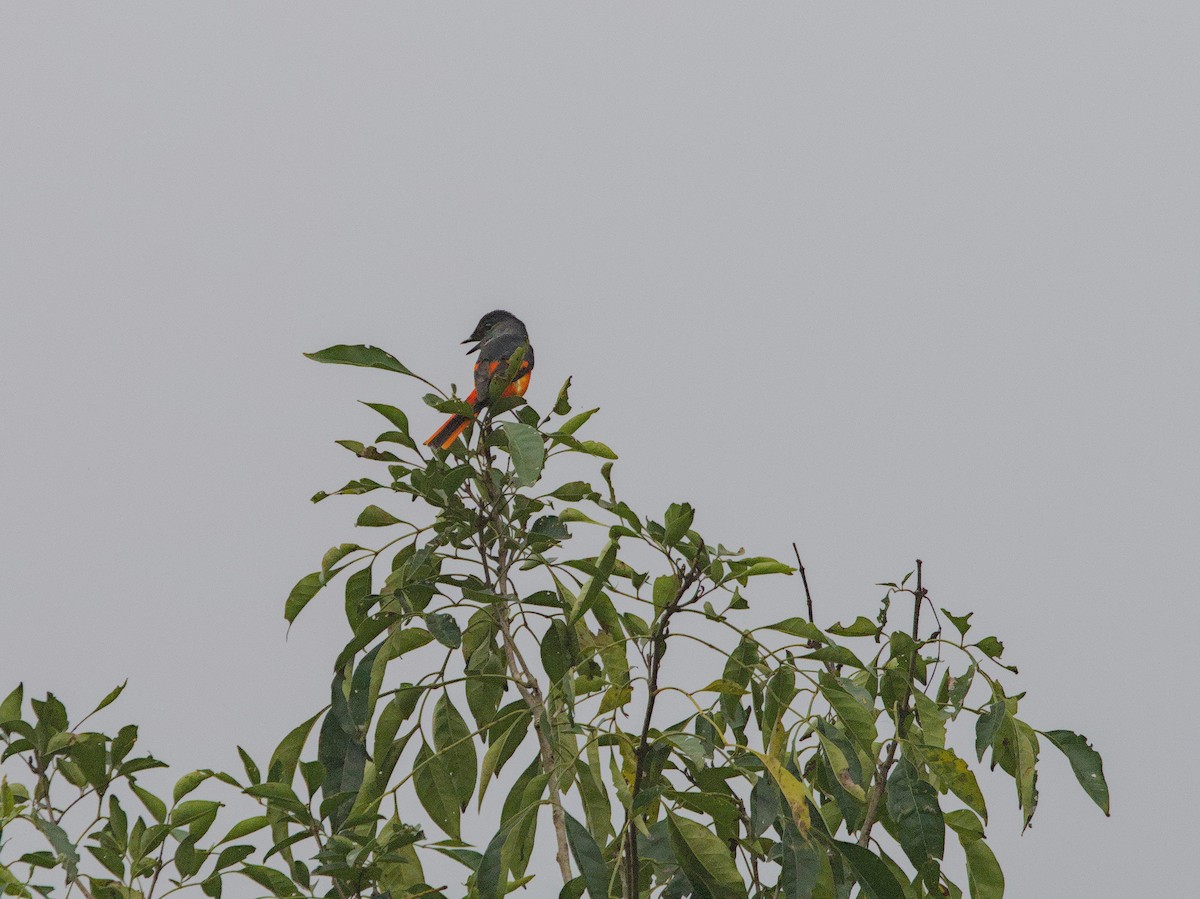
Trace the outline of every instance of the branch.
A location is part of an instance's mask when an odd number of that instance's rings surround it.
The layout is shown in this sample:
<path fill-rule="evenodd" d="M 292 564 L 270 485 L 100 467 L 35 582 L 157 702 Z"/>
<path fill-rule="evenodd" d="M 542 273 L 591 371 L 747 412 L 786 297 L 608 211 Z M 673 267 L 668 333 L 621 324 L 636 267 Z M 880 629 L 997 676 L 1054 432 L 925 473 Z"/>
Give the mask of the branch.
<path fill-rule="evenodd" d="M 815 625 L 814 610 L 813 602 L 806 575 L 806 571 L 801 559 L 797 545 L 794 541 L 792 544 L 796 559 L 799 572 L 801 575 L 806 597 L 808 618 L 809 622 Z"/>
<path fill-rule="evenodd" d="M 503 543 L 503 533 L 500 527 L 499 499 L 492 496 L 492 491 L 481 489 L 480 510 L 477 533 L 478 546 L 487 586 L 506 598 L 497 608 L 497 618 L 507 665 L 518 691 L 530 712 L 535 733 L 538 738 L 541 763 L 547 774 L 553 823 L 557 842 L 556 857 L 564 884 L 573 878 L 569 845 L 553 746 L 546 730 L 550 722 L 545 703 L 536 679 L 522 655 L 512 634 L 507 598 L 509 594 L 508 573 L 509 558 Z M 494 467 L 494 461 L 487 443 L 491 422 L 490 413 L 481 424 L 477 454 L 486 473 Z M 493 583 L 486 531 L 489 523 L 500 546 L 495 560 L 495 578 Z"/>
<path fill-rule="evenodd" d="M 638 745 L 635 751 L 635 768 L 631 796 L 631 808 L 626 817 L 626 847 L 625 858 L 626 886 L 625 895 L 632 898 L 638 896 L 638 884 L 640 880 L 640 861 L 637 843 L 637 832 L 632 811 L 632 805 L 640 791 L 645 772 L 645 761 L 649 748 L 649 734 L 658 692 L 658 682 L 662 661 L 666 651 L 671 617 L 683 607 L 682 600 L 685 593 L 694 585 L 700 574 L 700 561 L 704 556 L 703 547 L 697 550 L 695 560 L 680 585 L 674 598 L 664 609 L 655 627 L 651 640 L 652 647 L 648 675 L 648 698 Z M 700 587 L 692 601 L 699 597 Z"/>
<path fill-rule="evenodd" d="M 875 772 L 875 779 L 869 793 L 865 818 L 859 834 L 858 845 L 865 847 L 869 842 L 872 829 L 878 819 L 879 805 L 885 791 L 887 778 L 895 762 L 899 741 L 903 739 L 905 724 L 911 712 L 910 706 L 919 648 L 920 613 L 926 593 L 922 581 L 922 562 L 919 558 L 916 562 L 917 586 L 913 592 L 914 602 L 912 637 L 914 644 L 910 657 L 907 682 L 898 708 L 896 720 L 896 737 L 890 741 L 885 759 L 880 763 Z"/>
<path fill-rule="evenodd" d="M 806 574 L 806 570 L 802 562 L 797 545 L 794 541 L 792 544 L 799 572 L 801 576 L 805 592 L 809 622 L 815 626 L 814 606 Z M 823 666 L 831 676 L 836 678 L 840 672 L 833 662 L 826 661 Z M 809 639 L 805 645 L 810 649 L 818 649 L 821 645 L 819 641 Z"/>
<path fill-rule="evenodd" d="M 570 852 L 553 748 L 543 722 L 549 722 L 549 715 L 544 716 L 545 704 L 536 681 L 523 660 L 512 636 L 506 602 L 498 605 L 498 617 L 507 661 L 514 674 L 513 681 L 530 711 L 535 732 L 538 738 L 542 765 L 549 777 L 550 801 L 557 842 L 556 857 L 564 884 L 574 878 L 570 861 Z"/>

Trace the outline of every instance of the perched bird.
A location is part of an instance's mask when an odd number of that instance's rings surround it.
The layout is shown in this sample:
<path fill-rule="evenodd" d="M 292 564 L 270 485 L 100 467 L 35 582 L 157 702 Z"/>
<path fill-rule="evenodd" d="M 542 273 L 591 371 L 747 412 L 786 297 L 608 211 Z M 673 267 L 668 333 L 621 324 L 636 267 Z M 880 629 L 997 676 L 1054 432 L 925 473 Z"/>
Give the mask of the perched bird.
<path fill-rule="evenodd" d="M 505 373 L 512 356 L 519 348 L 523 348 L 523 356 L 516 376 L 503 392 L 502 396 L 523 396 L 527 390 L 534 363 L 534 354 L 526 328 L 522 322 L 508 311 L 496 310 L 484 315 L 473 332 L 463 343 L 475 343 L 467 352 L 480 351 L 474 369 L 474 388 L 466 399 L 477 413 L 489 403 L 491 382 L 497 372 Z M 452 416 L 432 435 L 425 441 L 425 445 L 447 450 L 471 423 L 472 417 L 457 414 Z"/>

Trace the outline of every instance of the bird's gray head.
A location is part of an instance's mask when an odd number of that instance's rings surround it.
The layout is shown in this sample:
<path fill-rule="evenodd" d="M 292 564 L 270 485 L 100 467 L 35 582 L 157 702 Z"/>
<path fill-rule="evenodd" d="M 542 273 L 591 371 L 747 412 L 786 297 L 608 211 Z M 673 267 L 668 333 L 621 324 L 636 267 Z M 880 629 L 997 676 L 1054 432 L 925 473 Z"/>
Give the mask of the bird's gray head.
<path fill-rule="evenodd" d="M 485 340 L 490 336 L 498 332 L 513 331 L 523 334 L 525 330 L 522 322 L 509 312 L 502 310 L 495 310 L 483 316 L 470 336 L 463 343 L 469 343 L 476 344 Z M 468 350 L 468 354 L 474 351 L 475 346 Z"/>

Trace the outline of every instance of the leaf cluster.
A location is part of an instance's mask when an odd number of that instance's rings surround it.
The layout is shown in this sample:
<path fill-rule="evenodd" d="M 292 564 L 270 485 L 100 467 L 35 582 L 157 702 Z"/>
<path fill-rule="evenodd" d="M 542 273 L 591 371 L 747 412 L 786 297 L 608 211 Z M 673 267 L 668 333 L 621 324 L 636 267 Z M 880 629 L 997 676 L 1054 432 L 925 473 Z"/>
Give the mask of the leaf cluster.
<path fill-rule="evenodd" d="M 27 824 L 49 848 L 0 864 L 0 884 L 12 895 L 50 894 L 35 875 L 55 868 L 90 897 L 152 898 L 161 874 L 174 890 L 194 886 L 219 899 L 224 875 L 236 871 L 275 896 L 504 896 L 534 881 L 533 858 L 553 852 L 561 881 L 552 888 L 565 897 L 845 897 L 1002 896 L 1004 875 L 985 838 L 989 810 L 975 772 L 984 761 L 1010 776 L 1026 825 L 1034 818 L 1042 740 L 1063 752 L 1083 787 L 1107 815 L 1108 795 L 1099 756 L 1080 735 L 1065 730 L 1040 731 L 1025 722 L 1003 682 L 1015 673 L 997 637 L 970 638 L 971 616 L 942 611 L 954 633 L 945 633 L 919 570 L 891 584 L 870 616 L 820 628 L 810 615 L 771 613 L 782 603 L 804 608 L 796 592 L 772 586 L 798 567 L 711 541 L 697 530 L 696 510 L 684 501 L 647 515 L 618 498 L 613 476 L 615 453 L 603 442 L 581 436 L 598 410 L 574 411 L 569 379 L 544 417 L 519 397 L 501 398 L 504 375 L 492 403 L 448 452 L 428 452 L 410 437 L 408 414 L 389 403 L 364 404 L 387 422 L 374 441 L 338 440 L 372 469 L 367 475 L 313 497 L 361 496 L 354 524 L 368 534 L 331 547 L 285 598 L 286 621 L 338 591 L 349 636 L 333 663 L 328 705 L 287 735 L 264 767 L 242 751 L 243 773 L 193 772 L 178 781 L 170 804 L 137 785 L 136 773 L 159 762 L 130 756 L 137 729 L 111 737 L 70 727 L 60 703 L 50 696 L 26 722 L 20 688 L 0 706 L 0 739 L 31 773 L 29 785 L 3 782 L 0 828 Z M 205 782 L 226 784 L 261 803 L 261 813 L 234 824 L 219 842 L 208 837 L 220 803 L 188 797 Z M 318 361 L 378 368 L 428 383 L 378 347 L 338 346 L 310 355 Z M 463 885 L 433 887 L 424 872 L 432 852 L 463 865 Z M 954 884 L 945 867 L 947 835 L 958 838 L 968 883 Z M 80 802 L 95 805 L 92 823 L 75 834 L 65 829 L 65 815 Z M 975 747 L 955 746 L 949 736 L 959 716 L 975 719 Z M 473 413 L 460 399 L 438 392 L 424 398 L 439 413 Z M 131 824 L 118 788 L 129 791 L 147 812 Z M 81 794 L 70 801 L 51 798 L 58 779 Z M 103 870 L 82 874 L 81 846 Z M 899 627 L 889 620 L 902 606 L 914 614 Z"/>

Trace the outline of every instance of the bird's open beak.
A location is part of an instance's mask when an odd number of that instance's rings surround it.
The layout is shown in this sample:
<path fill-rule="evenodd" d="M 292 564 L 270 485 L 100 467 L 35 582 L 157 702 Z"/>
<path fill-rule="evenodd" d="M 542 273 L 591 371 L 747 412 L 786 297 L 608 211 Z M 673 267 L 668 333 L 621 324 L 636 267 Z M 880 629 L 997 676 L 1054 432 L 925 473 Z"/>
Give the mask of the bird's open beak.
<path fill-rule="evenodd" d="M 467 349 L 466 354 L 469 355 L 475 352 L 479 349 L 479 343 L 477 338 L 472 337 L 462 341 L 462 345 L 469 344 L 475 344 Z"/>

